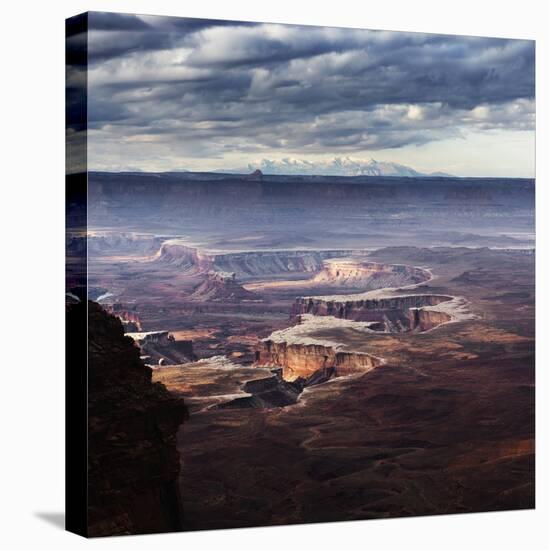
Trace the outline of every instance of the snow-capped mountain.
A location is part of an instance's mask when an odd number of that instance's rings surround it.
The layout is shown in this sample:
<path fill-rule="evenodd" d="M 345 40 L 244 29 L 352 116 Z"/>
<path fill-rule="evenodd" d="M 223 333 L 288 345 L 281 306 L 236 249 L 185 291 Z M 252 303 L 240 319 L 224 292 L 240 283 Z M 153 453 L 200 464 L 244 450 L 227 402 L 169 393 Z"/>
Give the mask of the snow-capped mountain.
<path fill-rule="evenodd" d="M 386 176 L 409 177 L 432 176 L 450 176 L 441 172 L 429 174 L 419 172 L 410 167 L 391 162 L 379 162 L 373 159 L 367 160 L 355 159 L 348 157 L 336 158 L 329 161 L 312 161 L 296 159 L 289 159 L 275 160 L 263 159 L 256 163 L 251 163 L 245 168 L 226 170 L 219 170 L 230 173 L 249 173 L 259 169 L 264 175 L 321 175 L 344 176 Z"/>

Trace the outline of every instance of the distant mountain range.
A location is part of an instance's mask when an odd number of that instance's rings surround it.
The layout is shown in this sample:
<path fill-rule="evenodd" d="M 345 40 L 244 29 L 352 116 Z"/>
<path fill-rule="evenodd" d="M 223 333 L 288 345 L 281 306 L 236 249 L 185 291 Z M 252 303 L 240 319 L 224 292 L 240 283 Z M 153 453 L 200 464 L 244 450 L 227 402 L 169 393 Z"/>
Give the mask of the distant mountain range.
<path fill-rule="evenodd" d="M 373 159 L 365 160 L 353 159 L 349 157 L 335 158 L 329 161 L 319 161 L 315 162 L 297 159 L 270 160 L 264 159 L 257 163 L 250 163 L 245 167 L 230 169 L 216 170 L 216 172 L 233 173 L 249 173 L 259 169 L 264 175 L 316 175 L 339 176 L 384 176 L 407 177 L 423 177 L 428 176 L 453 177 L 444 172 L 424 173 L 417 171 L 410 167 L 392 162 L 379 162 Z"/>

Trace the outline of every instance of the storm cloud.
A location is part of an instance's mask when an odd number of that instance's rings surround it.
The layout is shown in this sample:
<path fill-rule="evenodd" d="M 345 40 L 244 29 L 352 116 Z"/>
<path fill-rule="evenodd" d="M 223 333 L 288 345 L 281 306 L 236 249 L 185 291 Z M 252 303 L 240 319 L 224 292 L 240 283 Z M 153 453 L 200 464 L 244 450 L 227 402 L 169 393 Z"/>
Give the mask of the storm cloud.
<path fill-rule="evenodd" d="M 532 41 L 286 25 L 96 13 L 89 14 L 88 60 L 90 161 L 93 168 L 112 169 L 160 166 L 170 170 L 203 164 L 205 169 L 229 163 L 235 158 L 248 159 L 277 154 L 290 156 L 356 154 L 424 145 L 446 139 L 464 139 L 470 132 L 533 132 L 535 123 L 534 84 L 534 45 Z"/>

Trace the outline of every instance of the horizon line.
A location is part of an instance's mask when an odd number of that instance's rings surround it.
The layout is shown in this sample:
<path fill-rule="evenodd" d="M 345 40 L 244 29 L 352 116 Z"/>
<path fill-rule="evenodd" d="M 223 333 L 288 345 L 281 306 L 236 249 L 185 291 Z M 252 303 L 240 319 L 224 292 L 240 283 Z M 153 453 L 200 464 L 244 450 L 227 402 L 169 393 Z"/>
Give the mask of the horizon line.
<path fill-rule="evenodd" d="M 415 176 L 391 175 L 375 175 L 361 174 L 353 175 L 331 174 L 301 174 L 295 173 L 281 174 L 265 173 L 260 170 L 262 177 L 277 177 L 338 178 L 350 179 L 357 178 L 381 178 L 404 179 L 506 179 L 515 180 L 519 179 L 530 180 L 535 180 L 537 176 L 465 176 L 453 175 L 423 174 Z M 169 174 L 205 174 L 233 176 L 254 176 L 255 171 L 251 172 L 225 172 L 221 170 L 188 170 L 184 169 L 176 170 L 149 171 L 139 170 L 117 170 L 95 169 L 90 169 L 85 171 L 67 173 L 67 175 L 87 173 L 130 174 L 154 175 Z"/>

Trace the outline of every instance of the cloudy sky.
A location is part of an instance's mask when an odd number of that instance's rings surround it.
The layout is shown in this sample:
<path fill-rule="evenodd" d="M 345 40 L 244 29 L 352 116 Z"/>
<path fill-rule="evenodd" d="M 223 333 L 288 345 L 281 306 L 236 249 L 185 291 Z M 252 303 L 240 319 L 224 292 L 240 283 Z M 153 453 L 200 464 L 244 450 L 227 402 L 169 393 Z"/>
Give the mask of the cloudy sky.
<path fill-rule="evenodd" d="M 338 157 L 398 162 L 426 172 L 443 171 L 465 176 L 533 176 L 535 123 L 534 42 L 528 41 L 315 27 L 92 13 L 89 20 L 88 67 L 89 168 L 100 170 L 210 170 L 245 166 L 267 159 L 296 158 L 320 163 Z"/>

